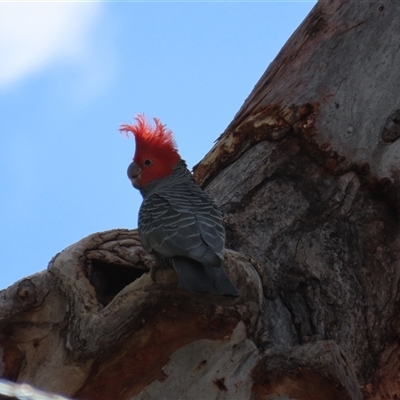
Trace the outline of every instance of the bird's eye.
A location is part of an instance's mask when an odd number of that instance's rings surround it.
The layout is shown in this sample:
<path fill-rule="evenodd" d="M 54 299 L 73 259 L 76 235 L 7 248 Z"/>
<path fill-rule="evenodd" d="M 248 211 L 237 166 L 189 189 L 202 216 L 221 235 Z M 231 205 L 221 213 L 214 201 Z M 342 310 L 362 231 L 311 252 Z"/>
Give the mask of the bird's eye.
<path fill-rule="evenodd" d="M 150 159 L 145 159 L 143 163 L 144 166 L 148 166 L 153 163 L 152 162 Z"/>

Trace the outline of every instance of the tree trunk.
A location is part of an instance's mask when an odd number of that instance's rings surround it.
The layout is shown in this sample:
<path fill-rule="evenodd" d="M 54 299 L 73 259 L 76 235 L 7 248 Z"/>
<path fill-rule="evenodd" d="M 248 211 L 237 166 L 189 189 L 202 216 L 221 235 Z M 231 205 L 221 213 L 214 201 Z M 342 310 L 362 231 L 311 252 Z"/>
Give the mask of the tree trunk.
<path fill-rule="evenodd" d="M 91 235 L 56 255 L 45 272 L 29 277 L 0 292 L 0 346 L 2 350 L 1 376 L 10 380 L 31 383 L 43 389 L 86 400 L 162 399 L 397 399 L 400 395 L 399 337 L 400 324 L 397 320 L 400 267 L 399 187 L 400 151 L 400 2 L 382 1 L 335 0 L 319 2 L 276 57 L 215 146 L 195 169 L 195 177 L 219 203 L 225 215 L 227 234 L 226 268 L 241 292 L 238 300 L 209 294 L 190 294 L 178 285 L 173 270 L 158 270 L 154 281 L 148 272 L 154 260 L 141 248 L 136 231 L 118 230 Z"/>

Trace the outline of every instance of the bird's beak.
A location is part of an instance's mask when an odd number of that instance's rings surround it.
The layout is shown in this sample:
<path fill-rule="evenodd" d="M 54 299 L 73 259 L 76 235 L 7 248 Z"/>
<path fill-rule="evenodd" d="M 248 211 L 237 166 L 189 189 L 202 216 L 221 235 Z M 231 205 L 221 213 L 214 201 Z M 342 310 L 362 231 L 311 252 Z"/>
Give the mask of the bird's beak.
<path fill-rule="evenodd" d="M 129 166 L 127 172 L 128 177 L 132 184 L 136 189 L 141 189 L 141 186 L 139 181 L 141 172 L 142 171 L 141 169 L 136 163 L 132 162 Z"/>

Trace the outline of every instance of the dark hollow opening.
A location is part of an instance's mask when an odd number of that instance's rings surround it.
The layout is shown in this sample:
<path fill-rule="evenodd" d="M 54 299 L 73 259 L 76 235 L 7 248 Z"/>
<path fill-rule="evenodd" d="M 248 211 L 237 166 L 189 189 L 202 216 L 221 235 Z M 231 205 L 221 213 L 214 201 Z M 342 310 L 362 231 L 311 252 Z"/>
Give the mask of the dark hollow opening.
<path fill-rule="evenodd" d="M 95 291 L 98 302 L 105 306 L 111 302 L 112 300 L 123 288 L 137 279 L 147 271 L 141 269 L 113 264 L 106 263 L 98 260 L 90 260 L 90 266 L 88 272 L 88 278 Z"/>

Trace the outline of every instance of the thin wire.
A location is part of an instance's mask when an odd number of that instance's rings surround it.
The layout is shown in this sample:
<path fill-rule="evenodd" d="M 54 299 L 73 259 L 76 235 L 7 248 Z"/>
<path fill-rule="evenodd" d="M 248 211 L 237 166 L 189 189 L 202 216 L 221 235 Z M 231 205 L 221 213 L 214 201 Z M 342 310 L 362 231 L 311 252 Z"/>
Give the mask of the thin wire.
<path fill-rule="evenodd" d="M 68 398 L 57 395 L 46 393 L 38 390 L 27 384 L 19 384 L 0 379 L 0 399 L 1 395 L 15 398 L 19 400 L 68 400 Z"/>

